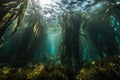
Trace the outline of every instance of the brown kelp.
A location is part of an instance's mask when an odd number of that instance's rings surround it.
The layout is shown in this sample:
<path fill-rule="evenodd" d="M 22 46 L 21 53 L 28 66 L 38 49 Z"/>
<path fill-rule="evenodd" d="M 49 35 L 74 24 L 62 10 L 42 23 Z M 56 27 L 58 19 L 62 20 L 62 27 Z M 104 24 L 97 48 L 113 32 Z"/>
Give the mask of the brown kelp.
<path fill-rule="evenodd" d="M 16 57 L 18 63 L 22 63 L 21 62 L 23 63 L 31 61 L 33 61 L 34 56 L 36 55 L 35 52 L 36 54 L 36 49 L 40 47 L 42 42 L 42 40 L 44 36 L 44 23 L 42 15 L 40 12 L 41 9 L 37 7 L 38 5 L 39 4 L 35 4 L 35 2 L 31 0 L 29 4 L 30 7 L 29 7 L 27 11 L 27 15 L 26 15 L 23 23 L 26 24 L 27 24 L 28 28 L 27 26 L 25 30 L 23 30 L 22 34 L 21 32 L 22 36 L 23 37 L 19 37 L 20 40 L 17 40 L 20 42 L 16 45 L 20 45 L 17 47 L 17 53 L 16 51 L 17 55 L 17 59 Z M 23 26 L 25 26 L 24 24 Z M 39 41 L 39 45 L 38 43 Z M 30 12 L 32 13 L 29 13 Z"/>
<path fill-rule="evenodd" d="M 102 6 L 104 7 L 101 12 L 98 13 L 102 13 L 100 15 L 98 14 L 97 13 L 96 17 L 92 18 L 93 19 L 89 21 L 86 26 L 86 29 L 89 34 L 89 35 L 91 38 L 91 39 L 97 50 L 99 55 L 100 55 L 101 58 L 103 58 L 105 54 L 104 54 L 105 52 L 107 56 L 113 56 L 115 52 L 117 55 L 118 53 L 118 43 L 116 39 L 116 37 L 118 37 L 115 30 L 115 26 L 114 28 L 115 24 L 113 27 L 111 23 L 112 19 L 110 17 L 113 15 L 119 16 L 120 15 L 115 13 L 118 12 L 119 14 L 118 8 L 115 7 L 118 6 L 118 5 L 113 2 L 113 3 L 108 2 L 104 3 L 108 5 L 104 6 L 104 5 Z M 114 7 L 114 11 L 113 9 Z"/>
<path fill-rule="evenodd" d="M 64 38 L 62 44 L 61 44 L 63 52 L 62 52 L 61 56 L 61 60 L 62 64 L 66 64 L 76 67 L 78 67 L 80 62 L 79 59 L 80 55 L 79 57 L 80 52 L 79 54 L 80 50 L 79 40 L 79 36 L 80 32 L 79 34 L 81 19 L 81 15 L 78 13 L 73 13 L 75 14 L 70 13 L 66 13 L 68 14 L 62 15 L 63 20 L 63 24 L 61 25 L 63 28 L 64 34 L 63 32 Z"/>
<path fill-rule="evenodd" d="M 9 27 L 11 23 L 12 25 L 12 22 L 16 20 L 16 23 L 15 23 L 13 32 L 11 34 L 16 32 L 17 29 L 19 25 L 22 20 L 27 7 L 28 0 L 21 0 L 17 1 L 13 0 L 9 1 L 10 0 L 6 1 L 2 1 L 2 5 L 1 3 L 0 8 L 1 6 L 0 11 L 0 16 L 1 14 L 0 21 L 0 25 L 1 23 L 0 28 L 0 37 L 2 37 L 2 36 L 5 32 L 5 30 L 6 32 Z"/>

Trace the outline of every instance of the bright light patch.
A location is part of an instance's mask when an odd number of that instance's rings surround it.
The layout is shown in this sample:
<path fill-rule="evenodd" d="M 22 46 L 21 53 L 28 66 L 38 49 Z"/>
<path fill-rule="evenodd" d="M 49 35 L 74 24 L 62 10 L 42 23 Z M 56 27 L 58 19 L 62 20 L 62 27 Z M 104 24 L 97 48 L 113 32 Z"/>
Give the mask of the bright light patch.
<path fill-rule="evenodd" d="M 52 1 L 50 0 L 40 0 L 40 4 L 43 5 L 52 4 Z"/>
<path fill-rule="evenodd" d="M 98 8 L 102 6 L 102 3 L 98 3 L 100 4 L 97 4 L 94 6 Z"/>
<path fill-rule="evenodd" d="M 116 2 L 117 6 L 118 4 L 119 6 L 120 2 Z"/>
<path fill-rule="evenodd" d="M 51 51 L 52 56 L 55 52 L 55 48 L 53 44 L 52 43 L 51 50 Z"/>
<path fill-rule="evenodd" d="M 85 8 L 87 4 L 88 6 L 89 3 L 85 1 L 86 2 L 83 2 L 82 6 L 81 4 L 82 8 Z"/>

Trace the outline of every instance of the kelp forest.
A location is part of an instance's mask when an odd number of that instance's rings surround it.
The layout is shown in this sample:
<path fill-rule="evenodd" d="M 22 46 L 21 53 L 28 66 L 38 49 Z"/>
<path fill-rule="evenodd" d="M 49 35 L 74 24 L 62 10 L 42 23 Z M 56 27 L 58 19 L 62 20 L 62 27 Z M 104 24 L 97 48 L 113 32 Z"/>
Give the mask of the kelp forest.
<path fill-rule="evenodd" d="M 120 0 L 1 0 L 0 3 L 0 80 L 120 80 Z"/>

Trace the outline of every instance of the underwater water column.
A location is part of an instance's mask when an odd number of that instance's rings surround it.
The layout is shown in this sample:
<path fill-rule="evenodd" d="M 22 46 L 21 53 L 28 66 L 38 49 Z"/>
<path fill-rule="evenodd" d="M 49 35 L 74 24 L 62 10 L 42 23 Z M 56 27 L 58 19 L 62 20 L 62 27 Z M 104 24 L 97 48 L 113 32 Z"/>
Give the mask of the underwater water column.
<path fill-rule="evenodd" d="M 81 17 L 79 16 L 82 16 L 78 13 L 70 14 L 72 13 L 68 13 L 62 16 L 63 18 L 63 23 L 64 31 L 63 33 L 64 35 L 62 47 L 63 51 L 61 55 L 61 62 L 63 65 L 67 65 L 71 67 L 76 67 L 74 68 L 78 69 L 80 65 L 80 50 L 79 37 L 79 33 L 81 21 Z"/>
<path fill-rule="evenodd" d="M 55 32 L 54 29 L 55 28 L 50 28 L 48 29 L 47 38 L 47 42 L 46 40 L 47 44 L 48 52 L 50 56 L 54 56 L 56 54 L 57 46 L 56 48 L 57 44 L 57 41 L 59 41 L 58 38 L 59 40 L 58 36 L 59 38 L 59 33 Z"/>

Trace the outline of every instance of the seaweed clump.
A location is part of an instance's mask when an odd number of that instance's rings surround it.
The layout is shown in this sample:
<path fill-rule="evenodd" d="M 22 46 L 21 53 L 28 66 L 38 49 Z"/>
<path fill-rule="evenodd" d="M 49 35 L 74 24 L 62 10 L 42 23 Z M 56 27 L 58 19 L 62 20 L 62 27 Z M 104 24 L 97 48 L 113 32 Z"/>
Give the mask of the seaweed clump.
<path fill-rule="evenodd" d="M 50 64 L 49 65 L 43 64 L 38 64 L 32 65 L 34 64 L 30 65 L 32 64 L 28 65 L 24 67 L 14 67 L 16 68 L 9 67 L 5 66 L 7 67 L 2 67 L 0 70 L 0 80 L 73 80 L 75 75 L 75 70 L 70 68 L 66 66 L 58 66 Z"/>
<path fill-rule="evenodd" d="M 109 58 L 98 61 L 93 61 L 90 63 L 86 63 L 83 67 L 78 73 L 78 74 L 75 79 L 78 80 L 119 80 L 120 78 L 120 56 L 116 56 L 114 57 L 109 57 Z"/>
<path fill-rule="evenodd" d="M 42 70 L 40 75 L 38 75 L 37 79 L 44 80 L 73 80 L 75 75 L 73 74 L 75 73 L 74 70 L 65 66 L 61 66 L 61 67 L 53 65 L 44 65 L 44 69 Z M 36 80 L 36 79 L 35 78 L 35 80 Z"/>

